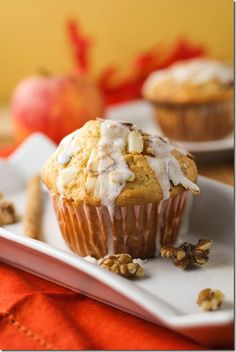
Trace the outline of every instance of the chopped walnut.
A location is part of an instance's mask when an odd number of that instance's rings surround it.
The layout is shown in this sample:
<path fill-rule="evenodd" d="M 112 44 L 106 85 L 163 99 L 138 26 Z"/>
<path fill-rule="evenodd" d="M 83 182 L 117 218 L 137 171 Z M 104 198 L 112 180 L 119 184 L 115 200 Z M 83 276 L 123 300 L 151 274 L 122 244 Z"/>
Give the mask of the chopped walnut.
<path fill-rule="evenodd" d="M 122 125 L 132 128 L 134 127 L 134 124 L 130 122 L 124 121 L 120 121 Z"/>
<path fill-rule="evenodd" d="M 162 247 L 160 252 L 162 257 L 171 258 L 176 266 L 182 269 L 184 269 L 193 264 L 203 265 L 207 263 L 209 258 L 208 257 L 212 244 L 211 240 L 200 239 L 198 243 L 195 245 L 185 242 L 181 245 L 179 247 L 175 247 L 167 245 Z"/>
<path fill-rule="evenodd" d="M 18 217 L 17 217 L 14 205 L 10 202 L 4 198 L 2 194 L 0 194 L 0 226 L 1 226 L 14 223 L 18 221 Z"/>
<path fill-rule="evenodd" d="M 224 298 L 224 294 L 219 290 L 215 290 L 208 288 L 201 291 L 198 296 L 197 303 L 203 311 L 213 311 L 218 309 L 221 305 Z"/>
<path fill-rule="evenodd" d="M 169 144 L 167 143 L 169 143 L 169 139 L 167 137 L 163 137 L 159 136 L 159 139 L 165 143 Z"/>
<path fill-rule="evenodd" d="M 128 136 L 128 149 L 129 153 L 142 153 L 143 149 L 143 140 L 142 135 L 139 131 L 135 130 L 131 132 L 130 132 Z"/>
<path fill-rule="evenodd" d="M 109 270 L 116 274 L 118 274 L 125 277 L 140 277 L 144 276 L 144 270 L 138 263 L 134 263 L 131 256 L 127 254 L 118 254 L 114 255 L 110 255 L 100 259 L 99 264 L 100 266 Z"/>

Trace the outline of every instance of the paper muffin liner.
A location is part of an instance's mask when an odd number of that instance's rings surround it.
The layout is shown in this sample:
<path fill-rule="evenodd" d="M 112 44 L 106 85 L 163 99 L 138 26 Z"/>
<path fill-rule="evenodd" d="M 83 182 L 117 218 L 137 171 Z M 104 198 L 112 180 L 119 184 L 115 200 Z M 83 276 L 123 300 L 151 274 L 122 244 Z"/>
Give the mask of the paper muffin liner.
<path fill-rule="evenodd" d="M 164 134 L 168 137 L 176 140 L 187 141 L 203 141 L 214 140 L 222 138 L 229 134 L 233 130 L 234 116 L 234 111 L 233 102 L 219 102 L 215 103 L 193 104 L 180 105 L 170 104 L 154 104 L 155 113 L 155 117 Z"/>
<path fill-rule="evenodd" d="M 163 200 L 158 203 L 150 203 L 142 205 L 130 205 L 121 207 L 115 206 L 112 209 L 104 206 L 97 207 L 84 204 L 76 205 L 69 201 L 57 195 L 53 197 L 53 201 L 61 231 L 65 241 L 72 251 L 82 256 L 92 256 L 96 258 L 100 258 L 108 254 L 128 253 L 134 258 L 147 258 L 158 254 L 161 245 L 174 243 L 178 235 L 183 218 L 186 200 L 187 190 L 178 195 L 167 200 Z"/>

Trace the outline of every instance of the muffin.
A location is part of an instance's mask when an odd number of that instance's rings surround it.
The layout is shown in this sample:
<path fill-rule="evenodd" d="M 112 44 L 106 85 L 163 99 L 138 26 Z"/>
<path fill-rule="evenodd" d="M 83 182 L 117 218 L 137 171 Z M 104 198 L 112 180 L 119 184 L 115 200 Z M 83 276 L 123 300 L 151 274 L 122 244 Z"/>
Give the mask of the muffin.
<path fill-rule="evenodd" d="M 233 117 L 234 113 L 233 100 L 234 91 L 233 76 L 233 68 L 230 66 L 219 61 L 215 61 L 207 59 L 197 59 L 179 62 L 166 69 L 163 69 L 152 73 L 144 83 L 142 90 L 143 96 L 154 105 L 155 117 L 160 127 L 165 135 L 176 140 L 185 141 L 202 141 L 221 139 L 233 131 Z"/>
<path fill-rule="evenodd" d="M 108 254 L 127 253 L 134 258 L 147 258 L 153 256 L 158 252 L 160 245 L 173 243 L 176 239 L 182 222 L 188 189 L 195 194 L 199 194 L 199 188 L 195 183 L 197 179 L 197 171 L 195 163 L 191 156 L 184 151 L 170 143 L 168 139 L 144 133 L 129 123 L 98 119 L 86 123 L 82 128 L 64 138 L 56 151 L 47 162 L 42 171 L 42 178 L 51 194 L 60 228 L 65 241 L 72 251 L 82 256 L 92 256 L 98 259 Z"/>

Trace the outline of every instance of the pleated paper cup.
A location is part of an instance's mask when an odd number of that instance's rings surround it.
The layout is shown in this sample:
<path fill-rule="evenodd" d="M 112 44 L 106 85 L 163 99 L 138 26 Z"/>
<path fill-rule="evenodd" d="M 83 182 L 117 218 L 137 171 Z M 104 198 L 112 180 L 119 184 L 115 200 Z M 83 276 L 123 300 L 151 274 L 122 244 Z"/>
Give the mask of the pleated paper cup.
<path fill-rule="evenodd" d="M 99 207 L 82 204 L 77 205 L 57 195 L 53 197 L 54 206 L 62 234 L 66 243 L 73 252 L 81 256 L 91 256 L 98 259 L 108 254 L 128 253 L 134 258 L 140 258 L 145 259 L 156 255 L 159 251 L 160 245 L 170 244 L 174 243 L 178 235 L 182 222 L 186 200 L 187 190 L 179 195 L 172 197 L 167 200 L 163 200 L 157 203 L 150 203 L 142 205 L 130 205 L 121 207 L 115 206 L 112 209 L 104 206 Z"/>
<path fill-rule="evenodd" d="M 191 104 L 176 105 L 178 104 L 154 104 L 155 117 L 161 129 L 166 136 L 175 140 L 194 142 L 216 140 L 225 137 L 233 131 L 234 115 L 234 111 L 233 102 L 221 102 L 217 103 Z"/>

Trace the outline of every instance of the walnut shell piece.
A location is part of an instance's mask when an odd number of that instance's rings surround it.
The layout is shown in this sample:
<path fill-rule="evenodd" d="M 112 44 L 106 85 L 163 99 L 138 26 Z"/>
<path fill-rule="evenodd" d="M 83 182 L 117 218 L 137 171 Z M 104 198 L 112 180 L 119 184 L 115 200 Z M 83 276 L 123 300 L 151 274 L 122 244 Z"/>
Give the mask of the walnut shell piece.
<path fill-rule="evenodd" d="M 206 288 L 200 292 L 198 296 L 197 303 L 203 311 L 214 311 L 218 309 L 221 305 L 224 298 L 224 295 L 220 290 L 216 289 Z"/>
<path fill-rule="evenodd" d="M 132 257 L 128 254 L 118 254 L 114 255 L 109 255 L 104 257 L 99 260 L 98 264 L 102 267 L 114 273 L 128 278 L 137 277 L 143 277 L 144 275 L 144 269 L 137 263 L 133 262 Z"/>

